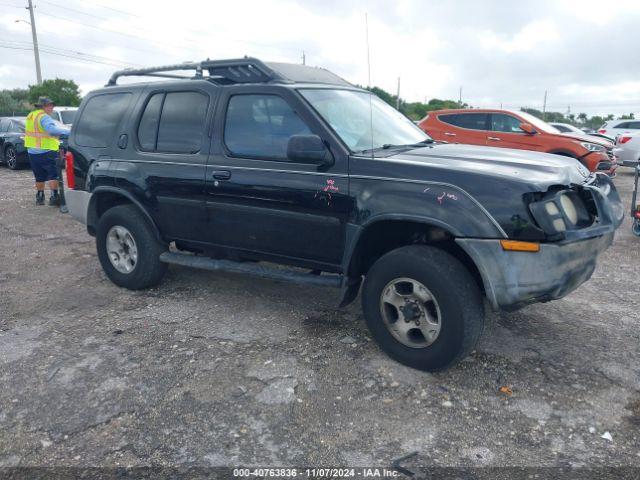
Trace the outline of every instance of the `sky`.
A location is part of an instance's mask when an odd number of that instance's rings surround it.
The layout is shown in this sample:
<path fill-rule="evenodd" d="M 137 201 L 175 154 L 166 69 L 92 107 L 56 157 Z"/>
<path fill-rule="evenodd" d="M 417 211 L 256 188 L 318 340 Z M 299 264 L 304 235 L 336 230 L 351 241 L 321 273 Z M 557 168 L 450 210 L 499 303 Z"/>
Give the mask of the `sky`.
<path fill-rule="evenodd" d="M 375 85 L 395 94 L 400 77 L 400 96 L 407 101 L 424 101 L 431 98 L 458 99 L 462 88 L 462 100 L 475 107 L 513 108 L 528 107 L 542 109 L 546 90 L 548 111 L 595 114 L 640 113 L 640 64 L 637 60 L 640 43 L 640 1 L 618 0 L 614 5 L 592 0 L 481 1 L 381 0 L 267 0 L 251 1 L 185 0 L 171 3 L 147 0 L 34 0 L 43 78 L 69 78 L 80 85 L 82 94 L 104 85 L 112 72 L 124 67 L 149 66 L 201 60 L 254 56 L 266 61 L 302 62 L 303 53 L 307 65 L 326 67 L 354 84 Z M 27 0 L 0 0 L 0 88 L 23 88 L 36 82 Z"/>

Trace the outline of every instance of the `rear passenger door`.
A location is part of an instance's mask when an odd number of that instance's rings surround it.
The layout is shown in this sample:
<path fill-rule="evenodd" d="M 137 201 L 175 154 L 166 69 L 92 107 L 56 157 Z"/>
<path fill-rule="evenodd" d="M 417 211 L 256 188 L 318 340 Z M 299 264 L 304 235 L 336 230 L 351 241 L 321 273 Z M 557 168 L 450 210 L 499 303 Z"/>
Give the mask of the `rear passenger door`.
<path fill-rule="evenodd" d="M 171 240 L 198 240 L 205 236 L 206 218 L 204 207 L 205 171 L 208 153 L 209 139 L 207 126 L 215 101 L 215 91 L 197 87 L 185 88 L 184 84 L 173 88 L 149 88 L 140 98 L 128 129 L 118 137 L 119 159 L 114 159 L 112 170 L 118 186 L 132 192 L 144 204 L 166 239 Z"/>
<path fill-rule="evenodd" d="M 456 143 L 476 145 L 485 145 L 488 127 L 487 119 L 488 115 L 484 113 L 458 113 L 454 114 L 442 114 L 438 116 L 439 120 L 444 123 L 444 140 L 450 143 Z"/>
<path fill-rule="evenodd" d="M 351 206 L 348 195 L 347 158 L 345 152 L 333 144 L 326 131 L 294 92 L 288 89 L 263 87 L 255 90 L 248 88 L 229 89 L 221 100 L 215 127 L 215 153 L 211 156 L 207 172 L 207 206 L 210 221 L 209 238 L 211 243 L 259 253 L 260 258 L 277 258 L 286 263 L 318 267 L 330 271 L 335 270 L 341 261 L 344 248 L 345 227 Z M 328 144 L 336 162 L 330 167 L 288 161 L 286 154 L 289 137 L 298 134 L 317 134 Z"/>

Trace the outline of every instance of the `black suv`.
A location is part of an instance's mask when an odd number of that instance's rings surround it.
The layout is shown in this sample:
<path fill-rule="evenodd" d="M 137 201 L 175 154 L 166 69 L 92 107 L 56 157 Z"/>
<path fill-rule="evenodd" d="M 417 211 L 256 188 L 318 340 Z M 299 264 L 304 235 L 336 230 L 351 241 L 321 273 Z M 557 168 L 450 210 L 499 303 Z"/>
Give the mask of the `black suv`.
<path fill-rule="evenodd" d="M 95 237 L 100 261 L 108 277 L 119 286 L 139 290 L 159 283 L 169 263 L 256 274 L 273 278 L 343 288 L 342 306 L 352 301 L 360 290 L 365 319 L 376 341 L 393 359 L 422 370 L 439 370 L 451 365 L 472 351 L 484 327 L 483 297 L 495 308 L 514 309 L 529 303 L 559 299 L 591 277 L 598 255 L 610 245 L 623 216 L 622 204 L 610 178 L 588 172 L 577 160 L 527 151 L 435 143 L 409 120 L 376 97 L 325 70 L 300 65 L 265 63 L 251 57 L 237 60 L 211 61 L 116 72 L 105 88 L 90 93 L 83 101 L 70 137 L 67 171 L 72 188 L 66 192 L 70 211 Z M 167 76 L 167 81 L 117 85 L 119 76 Z M 268 267 L 262 261 L 299 268 Z"/>

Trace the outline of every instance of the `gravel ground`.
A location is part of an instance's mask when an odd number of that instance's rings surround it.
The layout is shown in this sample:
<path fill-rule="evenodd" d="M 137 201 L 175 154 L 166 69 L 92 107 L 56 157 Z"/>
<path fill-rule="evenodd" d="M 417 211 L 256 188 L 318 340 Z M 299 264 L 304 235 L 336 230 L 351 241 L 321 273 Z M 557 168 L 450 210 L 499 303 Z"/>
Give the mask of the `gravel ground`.
<path fill-rule="evenodd" d="M 392 460 L 414 451 L 419 453 L 406 464 L 441 466 L 640 466 L 640 354 L 639 343 L 640 239 L 632 236 L 628 217 L 618 232 L 613 246 L 603 255 L 592 279 L 563 300 L 531 306 L 515 313 L 489 313 L 485 332 L 477 351 L 458 366 L 444 373 L 428 374 L 408 369 L 388 359 L 371 341 L 357 303 L 339 311 L 337 291 L 188 269 L 172 266 L 161 287 L 136 293 L 117 288 L 105 277 L 97 259 L 94 241 L 79 223 L 49 207 L 34 207 L 31 172 L 0 171 L 0 466 L 207 466 L 250 465 L 273 466 L 388 466 Z M 628 207 L 632 184 L 632 170 L 623 169 L 615 181 Z"/>

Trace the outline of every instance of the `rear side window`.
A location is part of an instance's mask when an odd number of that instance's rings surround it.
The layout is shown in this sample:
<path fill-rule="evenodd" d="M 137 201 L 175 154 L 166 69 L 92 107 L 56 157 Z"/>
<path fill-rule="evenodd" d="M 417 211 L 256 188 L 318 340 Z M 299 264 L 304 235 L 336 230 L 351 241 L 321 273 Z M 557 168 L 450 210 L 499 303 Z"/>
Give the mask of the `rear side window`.
<path fill-rule="evenodd" d="M 275 95 L 234 95 L 229 101 L 225 123 L 224 142 L 231 153 L 237 156 L 256 157 L 265 159 L 286 160 L 286 152 L 289 139 L 292 135 L 312 133 L 285 100 Z"/>
<path fill-rule="evenodd" d="M 633 129 L 640 129 L 640 122 L 636 121 L 637 122 L 629 122 L 629 126 L 626 128 Z"/>
<path fill-rule="evenodd" d="M 169 153 L 196 153 L 200 151 L 205 124 L 208 105 L 208 96 L 199 92 L 171 92 L 154 94 L 147 103 L 138 127 L 138 139 L 141 149 L 148 151 L 153 151 Z"/>
<path fill-rule="evenodd" d="M 445 123 L 447 123 L 462 128 L 476 130 L 487 130 L 487 114 L 479 113 L 465 113 L 463 114 L 451 114 L 439 115 L 438 118 Z"/>
<path fill-rule="evenodd" d="M 624 123 L 619 123 L 619 124 L 613 127 L 614 128 L 618 128 L 622 129 L 629 128 L 631 122 L 622 122 Z"/>
<path fill-rule="evenodd" d="M 75 142 L 80 146 L 103 148 L 113 143 L 113 138 L 131 100 L 131 93 L 116 93 L 110 94 L 97 95 L 89 99 L 83 111 L 75 130 Z"/>

